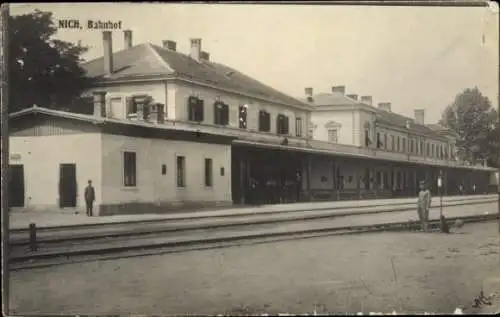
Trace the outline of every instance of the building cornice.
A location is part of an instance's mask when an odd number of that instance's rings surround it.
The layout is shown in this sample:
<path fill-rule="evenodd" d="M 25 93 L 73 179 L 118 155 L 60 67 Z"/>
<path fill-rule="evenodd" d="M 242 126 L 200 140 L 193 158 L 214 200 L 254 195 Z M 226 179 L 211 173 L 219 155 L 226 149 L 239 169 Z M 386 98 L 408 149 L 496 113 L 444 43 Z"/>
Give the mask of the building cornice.
<path fill-rule="evenodd" d="M 388 124 L 384 122 L 378 121 L 376 121 L 375 124 L 376 127 L 379 127 L 393 131 L 411 135 L 414 136 L 427 138 L 432 139 L 438 141 L 443 141 L 448 143 L 451 140 L 439 134 L 432 134 L 415 131 L 409 130 L 407 130 L 398 126 Z"/>
<path fill-rule="evenodd" d="M 358 110 L 362 110 L 373 113 L 376 113 L 377 111 L 376 109 L 368 105 L 363 104 L 361 103 L 357 103 L 359 104 L 347 105 L 348 104 L 342 105 L 318 105 L 314 106 L 314 111 L 319 111 L 323 112 L 332 111 L 347 111 Z"/>

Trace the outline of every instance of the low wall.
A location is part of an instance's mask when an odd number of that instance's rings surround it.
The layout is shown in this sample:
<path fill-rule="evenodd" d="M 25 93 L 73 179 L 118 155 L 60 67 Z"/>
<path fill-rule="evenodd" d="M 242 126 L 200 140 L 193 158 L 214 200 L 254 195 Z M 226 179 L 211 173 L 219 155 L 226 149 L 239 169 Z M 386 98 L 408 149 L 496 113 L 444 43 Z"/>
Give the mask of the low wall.
<path fill-rule="evenodd" d="M 232 206 L 232 201 L 188 201 L 186 202 L 156 203 L 135 203 L 113 204 L 104 204 L 99 206 L 99 212 L 94 214 L 101 216 L 105 216 L 129 214 L 149 214 L 156 213 L 154 214 L 167 213 L 177 211 L 198 211 L 209 208 L 223 208 Z"/>

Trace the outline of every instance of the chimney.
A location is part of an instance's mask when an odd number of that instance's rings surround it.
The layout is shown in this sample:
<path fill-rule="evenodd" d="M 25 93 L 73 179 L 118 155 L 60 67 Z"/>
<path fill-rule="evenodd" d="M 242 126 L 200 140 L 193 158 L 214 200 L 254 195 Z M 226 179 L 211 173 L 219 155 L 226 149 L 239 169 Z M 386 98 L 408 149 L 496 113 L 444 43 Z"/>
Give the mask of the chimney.
<path fill-rule="evenodd" d="M 163 42 L 162 40 L 163 48 L 166 49 L 176 52 L 176 42 L 174 41 L 168 40 L 164 40 Z"/>
<path fill-rule="evenodd" d="M 391 103 L 389 102 L 381 102 L 379 103 L 378 104 L 378 108 L 384 111 L 391 112 Z"/>
<path fill-rule="evenodd" d="M 137 120 L 144 121 L 148 121 L 149 117 L 148 99 L 149 99 L 147 95 L 143 95 L 139 96 L 134 96 L 134 101 L 137 105 Z"/>
<path fill-rule="evenodd" d="M 366 103 L 364 104 L 372 105 L 372 96 L 361 96 L 361 102 Z"/>
<path fill-rule="evenodd" d="M 425 109 L 415 109 L 414 111 L 415 123 L 422 125 L 426 124 L 425 123 Z"/>
<path fill-rule="evenodd" d="M 200 60 L 209 61 L 210 59 L 210 55 L 209 53 L 205 51 L 201 51 L 200 54 Z"/>
<path fill-rule="evenodd" d="M 201 45 L 201 39 L 197 38 L 195 38 L 190 40 L 191 45 L 190 52 L 190 57 L 199 62 L 200 61 Z"/>
<path fill-rule="evenodd" d="M 346 96 L 352 99 L 357 101 L 358 99 L 358 95 L 356 94 L 349 94 Z"/>
<path fill-rule="evenodd" d="M 104 91 L 97 91 L 93 93 L 94 112 L 94 116 L 99 117 L 106 117 L 106 104 L 105 100 L 106 92 Z"/>
<path fill-rule="evenodd" d="M 313 88 L 311 87 L 306 87 L 305 90 L 305 94 L 308 102 L 312 102 L 313 100 Z"/>
<path fill-rule="evenodd" d="M 103 42 L 104 56 L 103 54 L 104 60 L 104 67 L 105 75 L 108 76 L 112 74 L 113 72 L 113 60 L 112 39 L 112 35 L 111 31 L 103 31 Z"/>
<path fill-rule="evenodd" d="M 333 86 L 332 88 L 332 92 L 336 93 L 334 92 L 345 94 L 345 86 Z"/>
<path fill-rule="evenodd" d="M 124 47 L 125 49 L 129 49 L 131 48 L 133 44 L 132 43 L 132 31 L 130 30 L 125 30 L 123 31 L 124 35 Z"/>

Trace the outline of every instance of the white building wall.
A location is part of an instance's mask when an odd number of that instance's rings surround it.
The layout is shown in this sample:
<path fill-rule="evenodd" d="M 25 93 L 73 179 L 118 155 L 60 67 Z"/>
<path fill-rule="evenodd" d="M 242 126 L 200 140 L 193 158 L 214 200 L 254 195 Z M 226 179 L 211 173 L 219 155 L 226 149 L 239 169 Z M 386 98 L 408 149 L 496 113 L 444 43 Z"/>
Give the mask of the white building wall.
<path fill-rule="evenodd" d="M 106 110 L 109 111 L 111 102 L 112 99 L 121 98 L 121 112 L 115 112 L 117 119 L 126 119 L 126 97 L 131 97 L 135 95 L 141 95 L 145 94 L 150 95 L 155 103 L 160 103 L 166 105 L 166 117 L 170 118 L 172 109 L 168 106 L 167 100 L 172 100 L 168 96 L 168 91 L 165 83 L 159 82 L 142 82 L 138 83 L 133 83 L 114 85 L 102 87 L 94 88 L 85 92 L 85 95 L 90 95 L 95 91 L 107 91 L 106 100 Z"/>
<path fill-rule="evenodd" d="M 25 195 L 25 209 L 40 209 L 55 210 L 59 209 L 59 175 L 60 164 L 76 164 L 77 192 L 77 209 L 85 210 L 84 190 L 88 180 L 92 180 L 96 191 L 96 206 L 102 203 L 102 192 L 101 183 L 102 167 L 101 160 L 102 156 L 101 149 L 101 133 L 83 133 L 81 134 L 42 136 L 20 136 L 10 137 L 10 164 L 22 164 L 24 171 Z"/>
<path fill-rule="evenodd" d="M 276 116 L 281 113 L 289 117 L 289 134 L 295 137 L 296 133 L 295 125 L 297 116 L 302 118 L 302 136 L 306 137 L 309 122 L 307 119 L 309 111 L 294 108 L 278 104 L 268 103 L 235 94 L 228 93 L 214 89 L 199 86 L 177 83 L 168 83 L 169 95 L 175 94 L 175 119 L 181 121 L 188 121 L 188 116 L 187 103 L 189 96 L 194 95 L 204 100 L 204 124 L 214 124 L 214 116 L 213 104 L 218 98 L 229 105 L 229 127 L 235 128 L 239 128 L 239 105 L 248 104 L 247 117 L 247 129 L 250 131 L 258 131 L 258 114 L 260 110 L 264 110 L 270 113 L 271 127 L 270 133 L 276 134 Z M 169 103 L 171 102 L 170 96 Z"/>
<path fill-rule="evenodd" d="M 317 140 L 324 141 L 328 142 L 328 129 L 325 125 L 330 122 L 335 122 L 340 124 L 340 128 L 338 128 L 338 143 L 343 144 L 350 145 L 354 145 L 355 111 L 316 111 L 311 114 L 312 122 L 316 127 L 313 133 L 313 138 Z"/>
<path fill-rule="evenodd" d="M 231 147 L 227 145 L 207 144 L 190 142 L 150 139 L 112 135 L 103 135 L 103 167 L 105 171 L 103 178 L 103 201 L 107 204 L 134 203 L 164 203 L 207 202 L 231 202 Z M 123 182 L 124 167 L 123 158 L 123 151 L 136 152 L 137 187 L 124 187 Z M 185 166 L 186 188 L 177 188 L 176 155 L 186 156 Z M 204 158 L 211 158 L 213 162 L 213 187 L 205 187 L 204 178 Z M 161 173 L 162 163 L 166 165 L 166 176 Z M 220 172 L 220 168 L 224 168 L 224 176 Z"/>

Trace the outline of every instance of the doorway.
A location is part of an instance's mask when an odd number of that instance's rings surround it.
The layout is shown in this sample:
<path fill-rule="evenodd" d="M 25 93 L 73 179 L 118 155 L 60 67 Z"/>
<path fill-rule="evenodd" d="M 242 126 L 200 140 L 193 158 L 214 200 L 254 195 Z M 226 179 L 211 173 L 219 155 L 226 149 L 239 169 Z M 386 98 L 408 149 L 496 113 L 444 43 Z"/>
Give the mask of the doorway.
<path fill-rule="evenodd" d="M 17 164 L 15 165 L 10 165 L 10 174 L 8 190 L 9 195 L 8 200 L 9 207 L 24 207 L 25 199 L 24 173 L 23 164 Z"/>
<path fill-rule="evenodd" d="M 60 164 L 60 170 L 59 193 L 59 204 L 61 208 L 70 207 L 76 207 L 77 190 L 76 173 L 76 164 Z"/>

